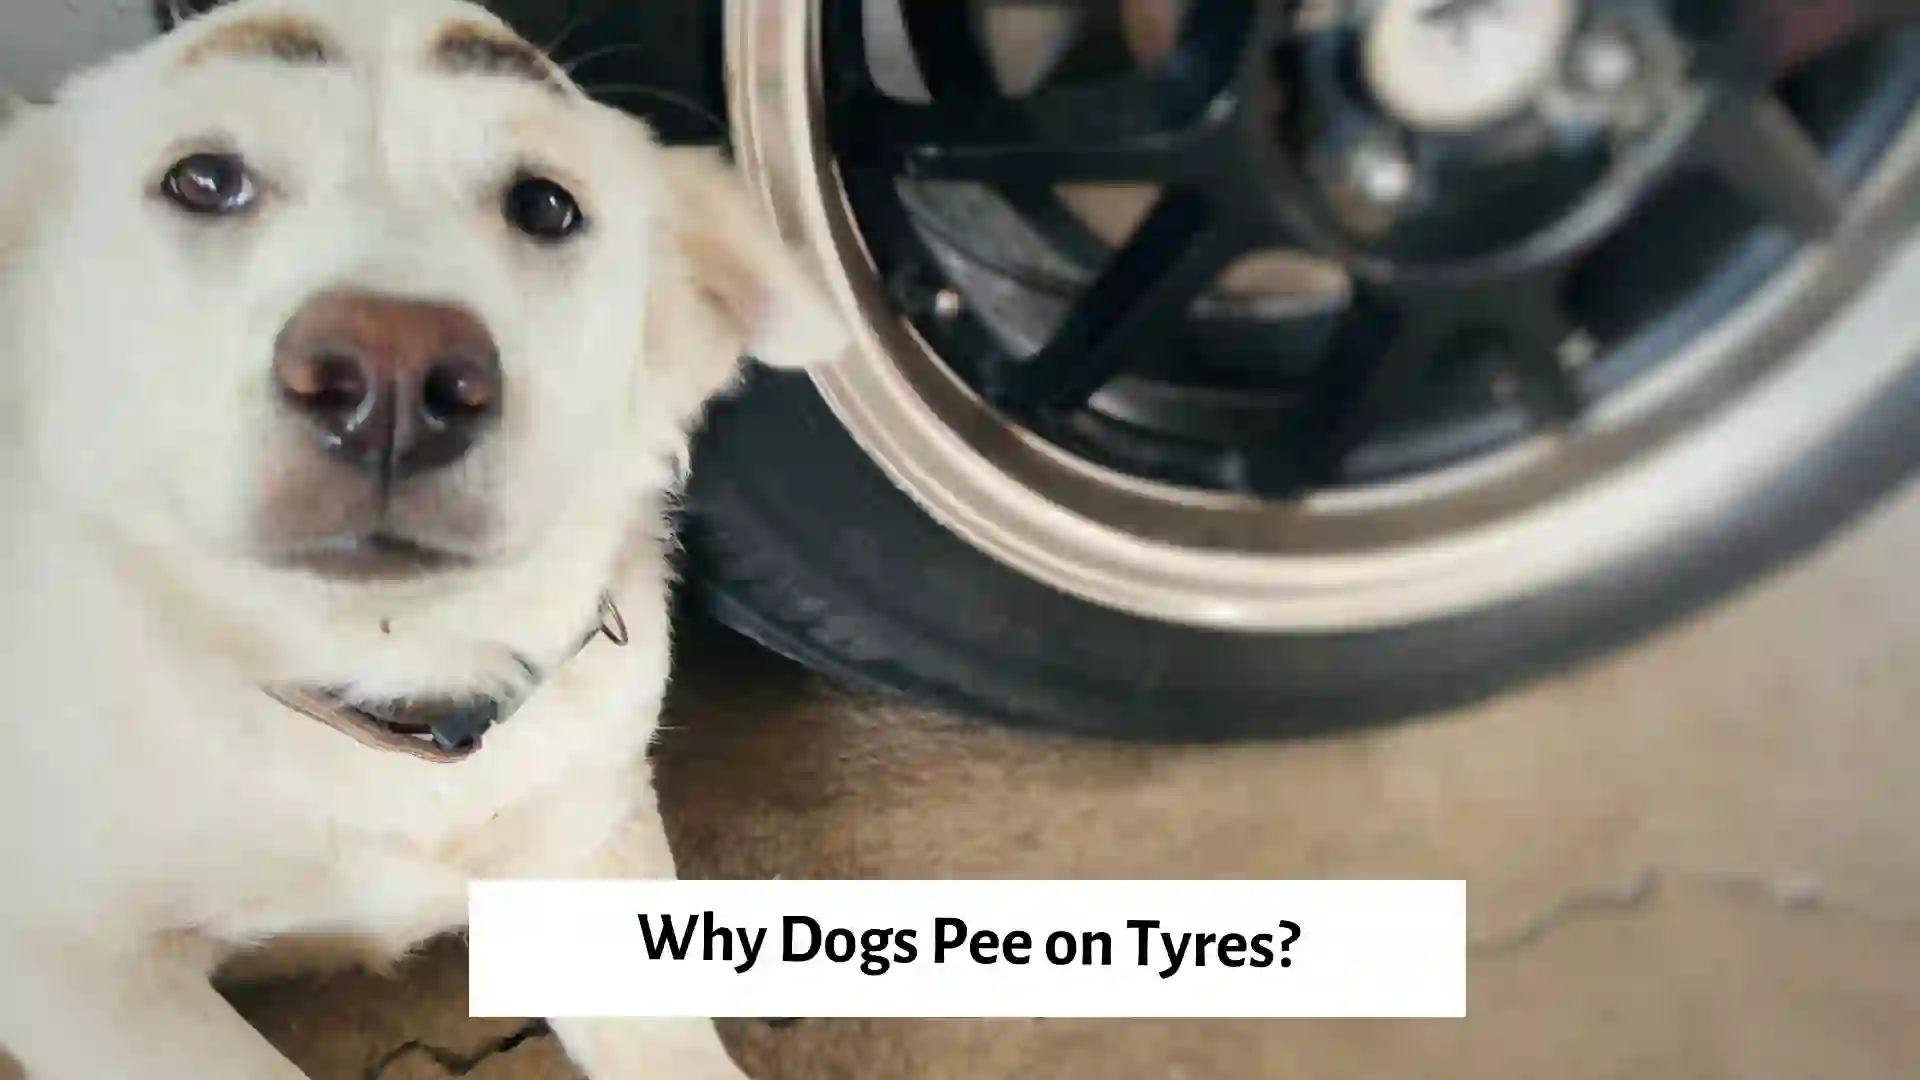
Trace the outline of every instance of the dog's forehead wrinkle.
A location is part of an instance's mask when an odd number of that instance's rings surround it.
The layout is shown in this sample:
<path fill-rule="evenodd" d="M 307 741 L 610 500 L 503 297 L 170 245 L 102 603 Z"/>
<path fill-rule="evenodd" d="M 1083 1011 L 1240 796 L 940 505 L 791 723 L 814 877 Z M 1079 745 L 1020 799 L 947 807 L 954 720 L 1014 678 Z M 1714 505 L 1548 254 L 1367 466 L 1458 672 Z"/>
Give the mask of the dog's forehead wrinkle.
<path fill-rule="evenodd" d="M 189 45 L 181 57 L 182 66 L 195 66 L 216 58 L 259 59 L 295 64 L 326 65 L 338 59 L 338 47 L 321 27 L 306 18 L 290 13 L 278 12 L 251 15 L 210 26 Z"/>
<path fill-rule="evenodd" d="M 429 47 L 429 65 L 449 74 L 495 76 L 522 80 L 564 95 L 564 88 L 559 79 L 557 67 L 538 49 L 509 32 L 469 21 L 455 21 L 442 27 Z"/>

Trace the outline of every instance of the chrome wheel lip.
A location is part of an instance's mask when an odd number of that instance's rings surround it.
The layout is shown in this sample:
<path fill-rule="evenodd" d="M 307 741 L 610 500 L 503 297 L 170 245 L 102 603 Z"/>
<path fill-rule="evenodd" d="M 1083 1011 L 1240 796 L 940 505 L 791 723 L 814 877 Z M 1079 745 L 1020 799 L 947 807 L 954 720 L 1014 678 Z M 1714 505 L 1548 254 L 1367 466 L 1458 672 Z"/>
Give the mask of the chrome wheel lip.
<path fill-rule="evenodd" d="M 1293 509 L 1155 485 L 1080 461 L 1000 419 L 947 370 L 909 323 L 891 310 L 845 200 L 823 134 L 817 2 L 781 4 L 728 0 L 726 73 L 736 159 L 786 238 L 810 257 L 856 337 L 851 355 L 812 376 L 823 398 L 867 455 L 935 520 L 978 549 L 1031 578 L 1091 602 L 1154 620 L 1239 632 L 1358 632 L 1403 626 L 1512 602 L 1629 563 L 1640 553 L 1707 527 L 1817 448 L 1910 368 L 1920 350 L 1920 335 L 1903 326 L 1904 313 L 1920 305 L 1920 246 L 1896 250 L 1874 239 L 1906 231 L 1920 187 L 1920 125 L 1909 122 L 1859 196 L 1836 242 L 1807 250 L 1671 364 L 1605 405 L 1589 433 L 1562 445 L 1537 438 L 1493 459 L 1419 481 L 1321 497 Z M 1390 536 L 1302 551 L 1299 540 L 1382 506 L 1477 512 L 1462 529 L 1409 541 Z M 1520 507 L 1514 484 L 1554 458 L 1561 477 L 1572 454 L 1584 455 L 1591 480 Z M 1716 412 L 1656 424 L 1678 398 L 1730 382 L 1739 393 Z M 1294 551 L 1260 551 L 1257 544 L 1285 536 Z M 1478 492 L 1503 491 L 1491 505 L 1473 506 Z M 1829 317 L 1857 289 L 1845 318 Z"/>

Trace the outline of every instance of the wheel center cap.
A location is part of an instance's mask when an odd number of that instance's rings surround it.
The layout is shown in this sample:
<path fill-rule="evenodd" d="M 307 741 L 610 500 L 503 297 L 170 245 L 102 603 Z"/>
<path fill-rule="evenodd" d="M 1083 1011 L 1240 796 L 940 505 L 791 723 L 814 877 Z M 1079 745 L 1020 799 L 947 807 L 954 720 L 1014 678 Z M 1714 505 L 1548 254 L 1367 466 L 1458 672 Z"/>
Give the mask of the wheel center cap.
<path fill-rule="evenodd" d="M 1554 78 L 1577 20 L 1577 0 L 1381 0 L 1367 30 L 1364 61 L 1368 84 L 1387 111 L 1406 125 L 1429 131 L 1461 131 L 1491 122 L 1518 111 Z"/>

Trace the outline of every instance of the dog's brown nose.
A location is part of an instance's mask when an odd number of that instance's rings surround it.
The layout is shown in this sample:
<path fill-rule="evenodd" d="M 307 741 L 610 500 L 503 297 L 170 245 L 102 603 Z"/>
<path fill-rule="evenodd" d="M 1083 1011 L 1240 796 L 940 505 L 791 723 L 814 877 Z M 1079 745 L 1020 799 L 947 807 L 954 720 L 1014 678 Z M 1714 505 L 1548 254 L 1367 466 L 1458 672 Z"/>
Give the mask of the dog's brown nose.
<path fill-rule="evenodd" d="M 334 456 L 391 481 L 449 464 L 467 452 L 499 413 L 503 378 L 494 341 L 477 317 L 462 307 L 349 292 L 328 292 L 310 301 L 288 321 L 277 342 L 273 373 L 284 400 L 311 423 L 323 447 Z"/>

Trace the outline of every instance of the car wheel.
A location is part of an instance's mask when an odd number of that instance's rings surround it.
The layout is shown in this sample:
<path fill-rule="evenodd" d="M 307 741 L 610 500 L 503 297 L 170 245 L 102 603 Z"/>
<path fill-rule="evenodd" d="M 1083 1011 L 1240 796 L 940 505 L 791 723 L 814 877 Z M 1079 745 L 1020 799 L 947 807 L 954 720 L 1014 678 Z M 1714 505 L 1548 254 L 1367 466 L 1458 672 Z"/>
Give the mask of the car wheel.
<path fill-rule="evenodd" d="M 702 587 L 726 622 L 814 666 L 988 716 L 1055 729 L 1180 740 L 1318 733 L 1458 705 L 1630 639 L 1709 601 L 1823 538 L 1906 476 L 1920 447 L 1915 218 L 1920 42 L 1897 4 L 1849 6 L 1850 21 L 1771 3 L 1480 6 L 1386 3 L 1365 19 L 1338 6 L 1136 0 L 1096 6 L 836 0 L 784 5 L 729 4 L 727 66 L 735 152 L 793 241 L 811 253 L 860 340 L 854 356 L 811 379 L 763 377 L 715 417 L 693 475 Z"/>

